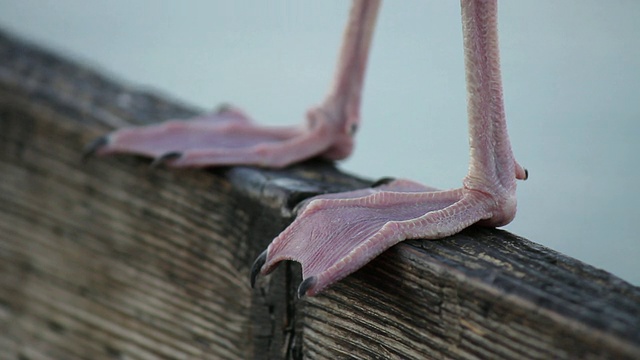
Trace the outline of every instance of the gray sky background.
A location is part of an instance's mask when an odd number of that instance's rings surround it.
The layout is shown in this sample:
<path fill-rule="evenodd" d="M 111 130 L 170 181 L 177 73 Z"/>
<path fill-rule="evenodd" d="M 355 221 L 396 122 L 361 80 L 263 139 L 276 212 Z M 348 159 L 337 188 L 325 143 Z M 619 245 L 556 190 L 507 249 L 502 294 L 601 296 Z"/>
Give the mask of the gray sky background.
<path fill-rule="evenodd" d="M 640 286 L 640 243 L 636 225 L 640 219 L 640 156 L 640 2 L 636 0 L 521 0 L 500 2 L 500 35 L 506 108 L 513 149 L 520 163 L 530 170 L 530 180 L 518 183 L 519 208 L 517 218 L 505 229 L 608 271 Z M 308 106 L 319 102 L 329 87 L 349 4 L 346 0 L 243 2 L 117 0 L 94 2 L 67 0 L 7 0 L 0 2 L 0 27 L 99 69 L 130 85 L 156 91 L 208 110 L 224 100 L 241 106 L 259 122 L 276 125 L 300 123 Z M 468 148 L 460 12 L 457 1 L 387 1 L 383 5 L 374 39 L 363 101 L 361 126 L 354 155 L 339 165 L 346 171 L 372 178 L 384 176 L 407 177 L 440 188 L 459 187 L 468 167 Z"/>

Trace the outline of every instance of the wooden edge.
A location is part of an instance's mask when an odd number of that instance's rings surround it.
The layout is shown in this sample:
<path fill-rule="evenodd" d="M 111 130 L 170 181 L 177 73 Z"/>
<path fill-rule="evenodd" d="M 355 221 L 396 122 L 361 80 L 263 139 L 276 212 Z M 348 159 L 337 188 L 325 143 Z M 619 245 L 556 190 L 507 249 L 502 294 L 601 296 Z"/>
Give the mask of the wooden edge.
<path fill-rule="evenodd" d="M 94 159 L 83 165 L 78 152 L 92 138 L 115 126 L 193 115 L 193 110 L 165 99 L 116 85 L 90 70 L 0 34 L 0 137 L 3 183 L 0 193 L 0 255 L 2 259 L 0 298 L 0 349 L 28 358 L 47 353 L 67 358 L 99 354 L 138 357 L 177 357 L 181 354 L 206 357 L 285 358 L 347 357 L 378 358 L 640 358 L 640 290 L 610 274 L 501 230 L 473 227 L 456 236 L 438 241 L 408 241 L 391 249 L 370 264 L 316 298 L 294 299 L 300 271 L 295 265 L 283 266 L 250 293 L 247 280 L 250 262 L 290 220 L 294 202 L 317 192 L 349 190 L 369 183 L 343 174 L 327 163 L 308 163 L 278 172 L 244 167 L 206 171 L 148 171 L 145 161 L 128 158 Z M 96 271 L 106 276 L 89 275 Z"/>

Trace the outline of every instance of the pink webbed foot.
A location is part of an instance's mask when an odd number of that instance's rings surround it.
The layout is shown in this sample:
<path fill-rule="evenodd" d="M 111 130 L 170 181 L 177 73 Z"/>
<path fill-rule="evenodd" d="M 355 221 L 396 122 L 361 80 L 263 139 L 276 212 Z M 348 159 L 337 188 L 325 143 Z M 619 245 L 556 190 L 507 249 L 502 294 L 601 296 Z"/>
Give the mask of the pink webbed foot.
<path fill-rule="evenodd" d="M 155 164 L 163 163 L 173 167 L 196 167 L 238 165 L 250 165 L 279 168 L 313 157 L 320 156 L 332 160 L 342 159 L 350 155 L 353 147 L 353 137 L 359 122 L 359 107 L 367 58 L 380 0 L 356 0 L 353 4 L 347 25 L 337 67 L 334 83 L 326 98 L 320 105 L 308 111 L 306 123 L 300 126 L 271 128 L 256 125 L 238 109 L 225 107 L 216 112 L 186 121 L 170 121 L 156 125 L 121 129 L 98 139 L 87 147 L 85 155 L 95 154 L 102 155 L 120 153 L 136 154 L 156 158 Z"/>
<path fill-rule="evenodd" d="M 357 270 L 392 246 L 403 240 L 412 238 L 435 239 L 454 234 L 480 220 L 492 217 L 495 204 L 493 199 L 477 191 L 462 189 L 441 191 L 407 180 L 396 180 L 381 186 L 344 193 L 320 195 L 305 201 L 300 206 L 296 220 L 272 242 L 266 251 L 258 257 L 252 270 L 252 285 L 258 274 L 268 274 L 283 260 L 293 260 L 301 263 L 304 280 L 298 290 L 299 296 L 314 295 Z"/>
<path fill-rule="evenodd" d="M 256 125 L 239 109 L 227 105 L 212 113 L 184 121 L 174 120 L 154 125 L 120 129 L 96 140 L 87 147 L 86 154 L 106 155 L 120 153 L 135 154 L 155 158 L 154 164 L 162 163 L 172 167 L 194 167 L 234 165 L 252 165 L 279 168 L 315 156 L 325 154 L 327 158 L 336 159 L 349 155 L 352 145 L 350 137 L 340 137 L 334 123 L 319 108 L 309 111 L 307 126 L 289 127 L 263 127 Z"/>
<path fill-rule="evenodd" d="M 299 295 L 313 295 L 355 271 L 388 248 L 405 239 L 435 239 L 454 234 L 475 223 L 490 226 L 501 226 L 510 222 L 516 214 L 516 179 L 525 180 L 529 174 L 515 161 L 507 133 L 502 92 L 497 41 L 497 0 L 461 0 L 468 99 L 470 158 L 469 172 L 460 189 L 437 191 L 412 182 L 398 180 L 376 188 L 345 193 L 317 196 L 304 203 L 296 220 L 274 240 L 265 252 L 258 257 L 252 270 L 252 282 L 259 273 L 268 274 L 281 260 L 294 260 L 301 263 L 304 280 L 298 289 Z"/>

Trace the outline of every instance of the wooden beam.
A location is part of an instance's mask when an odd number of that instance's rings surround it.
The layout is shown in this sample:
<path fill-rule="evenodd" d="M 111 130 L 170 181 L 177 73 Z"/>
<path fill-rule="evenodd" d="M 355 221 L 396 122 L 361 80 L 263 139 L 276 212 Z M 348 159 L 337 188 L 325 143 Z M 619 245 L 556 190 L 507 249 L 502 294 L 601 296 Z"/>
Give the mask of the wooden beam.
<path fill-rule="evenodd" d="M 319 296 L 300 300 L 294 298 L 300 270 L 294 263 L 281 266 L 273 275 L 259 279 L 256 290 L 250 290 L 248 278 L 252 261 L 293 218 L 292 209 L 298 201 L 314 194 L 369 186 L 370 182 L 340 173 L 330 164 L 315 160 L 280 171 L 244 167 L 203 170 L 149 169 L 149 161 L 128 156 L 81 160 L 82 147 L 93 138 L 117 126 L 191 116 L 194 110 L 166 99 L 118 85 L 87 68 L 0 34 L 0 353 L 23 359 L 72 358 L 359 358 L 640 358 L 640 289 L 612 275 L 504 231 L 474 227 L 442 241 L 408 241 L 392 248 L 372 263 Z"/>

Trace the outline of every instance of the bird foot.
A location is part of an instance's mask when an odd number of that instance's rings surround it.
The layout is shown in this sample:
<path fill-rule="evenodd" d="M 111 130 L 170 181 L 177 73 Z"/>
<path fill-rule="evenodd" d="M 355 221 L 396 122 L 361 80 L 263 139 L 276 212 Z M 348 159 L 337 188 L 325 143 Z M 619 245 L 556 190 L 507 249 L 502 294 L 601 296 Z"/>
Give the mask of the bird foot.
<path fill-rule="evenodd" d="M 229 106 L 222 106 L 216 112 L 187 121 L 170 121 L 157 125 L 121 129 L 95 140 L 85 150 L 85 157 L 94 154 L 103 155 L 117 153 L 129 153 L 156 158 L 152 165 L 163 164 L 172 167 L 201 167 L 235 165 L 249 165 L 279 168 L 317 156 L 333 160 L 345 159 L 352 151 L 354 134 L 359 124 L 359 108 L 367 58 L 380 0 L 356 0 L 353 4 L 347 25 L 336 71 L 334 84 L 321 105 L 310 109 L 307 114 L 307 122 L 301 126 L 283 127 L 265 127 L 256 125 L 239 109 Z"/>
<path fill-rule="evenodd" d="M 344 158 L 350 154 L 352 147 L 352 136 L 340 136 L 342 130 L 335 120 L 330 105 L 311 109 L 308 113 L 306 126 L 274 127 L 265 127 L 256 125 L 239 109 L 229 106 L 220 107 L 218 111 L 185 121 L 174 120 L 154 125 L 120 129 L 93 141 L 85 148 L 85 157 L 95 154 L 102 155 L 121 153 L 134 154 L 155 158 L 151 166 L 165 165 L 171 167 L 195 167 L 237 165 L 250 165 L 279 168 L 316 156 L 323 156 L 332 160 Z"/>
<path fill-rule="evenodd" d="M 252 270 L 252 286 L 258 274 L 269 274 L 283 259 L 301 262 L 303 279 L 298 291 L 299 296 L 314 295 L 357 270 L 392 246 L 405 239 L 435 239 L 454 234 L 481 220 L 491 218 L 496 207 L 496 202 L 493 197 L 478 191 L 464 188 L 441 191 L 407 180 L 395 180 L 375 187 L 343 193 L 320 195 L 302 202 L 296 220 L 276 238 L 256 260 Z"/>

